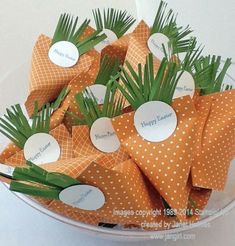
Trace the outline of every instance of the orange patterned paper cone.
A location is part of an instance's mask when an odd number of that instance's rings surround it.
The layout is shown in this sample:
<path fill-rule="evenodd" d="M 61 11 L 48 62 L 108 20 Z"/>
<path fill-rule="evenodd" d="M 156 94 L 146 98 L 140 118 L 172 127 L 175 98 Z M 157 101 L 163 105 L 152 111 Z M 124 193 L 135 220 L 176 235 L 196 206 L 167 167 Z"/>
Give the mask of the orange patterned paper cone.
<path fill-rule="evenodd" d="M 68 86 L 69 90 L 70 90 L 68 95 L 65 100 L 65 103 L 69 105 L 68 109 L 68 113 L 72 113 L 76 116 L 82 117 L 78 106 L 75 99 L 76 94 L 77 94 L 82 91 L 88 86 L 92 85 L 94 82 L 93 76 L 90 75 L 90 73 L 83 73 L 79 75 L 70 82 Z M 72 115 L 66 114 L 63 122 L 67 128 L 71 133 L 72 129 L 73 124 L 74 126 L 73 120 L 74 118 L 70 116 Z"/>
<path fill-rule="evenodd" d="M 134 37 L 143 43 L 147 42 L 147 40 L 150 34 L 150 30 L 146 23 L 143 21 L 141 21 L 137 26 L 133 32 L 129 34 L 125 35 L 113 43 L 109 45 L 102 50 L 102 57 L 103 55 L 107 55 L 110 57 L 118 57 L 123 64 L 126 59 L 127 51 L 129 49 L 129 45 L 131 45 L 131 37 Z"/>
<path fill-rule="evenodd" d="M 90 130 L 88 126 L 78 126 L 73 128 L 72 136 L 73 144 L 74 158 L 84 157 L 92 155 L 100 155 L 101 157 L 98 163 L 107 168 L 112 168 L 116 166 L 118 164 L 129 159 L 129 156 L 126 151 L 122 147 L 117 151 L 113 153 L 104 153 L 95 148 L 92 143 L 90 139 Z"/>
<path fill-rule="evenodd" d="M 131 34 L 127 34 L 119 39 L 113 43 L 109 45 L 102 50 L 102 56 L 107 55 L 110 57 L 118 57 L 121 63 L 124 63 L 128 47 Z"/>
<path fill-rule="evenodd" d="M 194 186 L 209 189 L 222 191 L 224 189 L 230 164 L 235 155 L 235 106 L 235 90 L 231 90 L 206 96 L 199 97 L 196 102 L 196 106 L 198 113 L 197 127 L 196 140 L 197 138 L 196 147 L 196 152 L 192 168 L 192 180 Z"/>
<path fill-rule="evenodd" d="M 61 90 L 76 76 L 81 73 L 88 70 L 90 67 L 94 58 L 85 54 L 81 56 L 78 62 L 74 67 L 68 68 L 63 68 L 52 63 L 49 58 L 48 55 L 51 43 L 51 39 L 45 35 L 41 35 L 38 39 L 34 48 L 33 52 L 30 76 L 29 95 L 25 104 L 27 110 L 29 115 L 31 116 L 33 112 L 34 106 L 34 102 L 37 101 L 40 109 L 44 104 L 54 100 L 58 95 Z"/>
<path fill-rule="evenodd" d="M 134 31 L 131 36 L 125 60 L 129 62 L 136 72 L 139 64 L 143 64 L 144 65 L 146 61 L 146 57 L 149 55 L 150 51 L 147 44 L 148 40 L 150 36 L 150 29 L 144 21 L 141 21 L 140 23 Z M 160 65 L 160 60 L 155 57 L 154 58 L 154 71 L 157 71 Z"/>
<path fill-rule="evenodd" d="M 130 39 L 130 43 L 128 49 L 126 57 L 126 62 L 127 60 L 136 72 L 139 64 L 143 64 L 143 66 L 146 62 L 146 58 L 149 54 L 150 52 L 146 44 L 137 39 L 136 37 L 132 36 Z M 154 71 L 156 71 L 157 72 L 161 62 L 160 60 L 154 57 Z"/>
<path fill-rule="evenodd" d="M 73 157 L 72 146 L 72 141 L 71 137 L 69 133 L 64 125 L 61 125 L 59 126 L 51 131 L 50 130 L 50 135 L 54 137 L 57 141 L 60 147 L 60 152 L 61 150 L 60 156 L 60 160 L 64 160 L 69 159 Z M 21 166 L 26 164 L 26 161 L 24 156 L 24 152 L 23 150 L 19 150 L 16 154 L 5 160 L 4 163 L 15 167 L 17 166 Z"/>
<path fill-rule="evenodd" d="M 144 43 L 147 44 L 147 41 L 150 35 L 150 29 L 148 25 L 142 20 L 136 28 L 133 33 L 133 37 L 134 36 L 139 40 Z"/>
<path fill-rule="evenodd" d="M 67 211 L 70 213 L 73 211 L 88 216 L 96 216 L 100 217 L 100 222 L 104 223 L 119 224 L 125 225 L 126 224 L 130 224 L 141 225 L 142 222 L 159 222 L 163 220 L 164 216 L 147 216 L 143 217 L 136 212 L 135 211 L 154 211 L 158 209 L 161 210 L 162 206 L 153 202 L 157 200 L 151 198 L 143 177 L 140 171 L 133 161 L 129 160 L 116 166 L 114 169 L 107 169 L 95 163 L 89 164 L 87 161 L 83 162 L 78 159 L 74 159 L 74 161 L 61 162 L 61 165 L 50 164 L 45 166 L 46 169 L 55 172 L 68 173 L 73 177 L 76 178 L 83 183 L 95 186 L 102 190 L 106 199 L 103 207 L 96 211 L 87 211 L 73 208 L 58 201 L 53 201 L 49 206 L 50 209 L 62 212 L 68 216 Z M 135 214 L 123 214 L 124 211 L 134 211 Z M 71 170 L 75 171 L 72 175 L 71 174 Z"/>
<path fill-rule="evenodd" d="M 196 112 L 192 100 L 188 97 L 183 97 L 175 100 L 172 105 L 177 115 L 178 121 L 178 125 L 173 135 L 165 141 L 158 143 L 149 142 L 145 140 L 138 134 L 134 125 L 134 112 L 127 114 L 121 116 L 113 119 L 113 125 L 122 144 L 130 155 L 133 160 L 137 163 L 139 167 L 173 210 L 180 211 L 187 208 L 190 189 L 187 185 L 189 174 L 191 168 L 193 153 L 193 149 L 195 130 Z M 187 219 L 185 215 L 178 214 L 178 219 L 183 220 Z"/>

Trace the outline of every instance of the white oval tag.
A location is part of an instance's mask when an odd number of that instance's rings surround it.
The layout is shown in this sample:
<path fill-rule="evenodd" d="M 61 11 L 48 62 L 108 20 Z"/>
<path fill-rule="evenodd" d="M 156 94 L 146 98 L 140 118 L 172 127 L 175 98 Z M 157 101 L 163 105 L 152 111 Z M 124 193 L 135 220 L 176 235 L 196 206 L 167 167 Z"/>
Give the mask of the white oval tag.
<path fill-rule="evenodd" d="M 92 97 L 92 94 L 96 99 L 98 104 L 103 104 L 104 102 L 107 89 L 107 87 L 103 85 L 97 84 L 93 84 L 95 85 L 92 85 L 86 88 L 90 96 Z"/>
<path fill-rule="evenodd" d="M 117 36 L 112 30 L 108 29 L 103 29 L 103 32 L 101 33 L 106 34 L 107 38 L 99 43 L 99 44 L 96 45 L 95 48 L 98 52 L 100 52 L 107 46 L 111 44 L 117 40 L 118 40 L 118 37 Z"/>
<path fill-rule="evenodd" d="M 56 65 L 66 68 L 73 67 L 78 62 L 79 58 L 79 53 L 78 49 L 73 43 L 66 41 L 60 41 L 51 46 L 51 47 L 49 50 L 49 54 L 48 54 L 51 61 Z"/>
<path fill-rule="evenodd" d="M 75 185 L 63 190 L 59 195 L 59 198 L 62 202 L 75 208 L 77 208 L 91 211 L 100 209 L 105 203 L 105 197 L 102 191 L 96 187 L 88 185 Z"/>
<path fill-rule="evenodd" d="M 90 133 L 90 137 L 93 144 L 97 149 L 103 152 L 108 153 L 112 153 L 116 151 L 120 148 L 120 142 L 117 136 L 112 124 L 111 119 L 105 117 L 99 119 L 95 121 L 91 128 Z"/>
<path fill-rule="evenodd" d="M 165 47 L 167 53 L 168 51 L 168 44 L 170 40 L 167 36 L 161 33 L 156 33 L 152 35 L 151 35 L 149 39 L 148 40 L 148 45 L 149 49 L 153 55 L 157 58 L 161 60 L 165 57 L 165 54 L 163 48 L 163 44 Z"/>
<path fill-rule="evenodd" d="M 146 140 L 152 142 L 160 142 L 165 140 L 169 138 L 174 132 L 177 126 L 177 117 L 175 112 L 173 108 L 167 104 L 163 102 L 159 101 L 152 101 L 144 104 L 135 112 L 134 119 L 135 128 L 140 135 L 142 137 Z"/>
<path fill-rule="evenodd" d="M 60 157 L 61 152 L 60 147 L 58 143 L 54 137 L 48 134 L 44 133 L 37 133 L 30 137 L 26 142 L 24 146 L 24 155 L 25 159 L 37 165 L 45 164 L 58 161 Z"/>
<path fill-rule="evenodd" d="M 184 71 L 178 82 L 173 98 L 175 99 L 176 98 L 187 96 L 189 95 L 192 99 L 194 96 L 196 87 L 195 86 L 195 82 L 193 76 L 188 71 Z M 181 72 L 182 71 L 178 72 L 181 73 Z"/>

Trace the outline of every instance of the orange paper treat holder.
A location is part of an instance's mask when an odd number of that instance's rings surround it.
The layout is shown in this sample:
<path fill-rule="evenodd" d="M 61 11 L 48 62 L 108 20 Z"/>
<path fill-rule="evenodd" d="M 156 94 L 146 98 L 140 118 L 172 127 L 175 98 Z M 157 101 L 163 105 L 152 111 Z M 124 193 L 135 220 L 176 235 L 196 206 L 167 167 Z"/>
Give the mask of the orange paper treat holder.
<path fill-rule="evenodd" d="M 177 129 L 171 137 L 164 141 L 157 143 L 149 142 L 143 139 L 138 133 L 134 124 L 134 112 L 129 113 L 113 119 L 113 125 L 120 140 L 123 146 L 127 151 L 156 189 L 169 205 L 173 209 L 180 211 L 187 208 L 190 189 L 187 185 L 190 170 L 192 164 L 194 139 L 195 135 L 195 125 L 197 114 L 192 100 L 188 97 L 175 99 L 172 106 L 176 113 L 178 118 L 178 122 Z M 182 220 L 186 219 L 186 215 L 179 214 L 178 218 Z"/>
<path fill-rule="evenodd" d="M 38 39 L 34 48 L 32 58 L 30 75 L 29 94 L 25 105 L 29 115 L 32 115 L 35 100 L 38 101 L 39 108 L 48 102 L 53 101 L 57 97 L 59 93 L 74 77 L 83 72 L 88 70 L 92 63 L 94 58 L 85 54 L 81 56 L 78 63 L 74 67 L 70 68 L 63 68 L 52 63 L 49 58 L 48 55 L 51 43 L 51 39 L 45 35 L 41 35 Z"/>
<path fill-rule="evenodd" d="M 132 224 L 141 226 L 141 222 L 159 222 L 164 218 L 162 215 L 158 216 L 141 216 L 141 213 L 135 211 L 152 211 L 157 209 L 162 210 L 162 205 L 156 203 L 157 198 L 151 197 L 144 179 L 139 169 L 132 160 L 128 160 L 125 162 L 119 164 L 113 169 L 106 168 L 94 162 L 90 163 L 88 159 L 84 161 L 79 158 L 76 159 L 47 165 L 43 165 L 47 170 L 55 172 L 66 173 L 80 181 L 80 182 L 98 187 L 105 194 L 105 202 L 104 206 L 96 211 L 87 211 L 75 208 L 73 208 L 58 201 L 52 201 L 48 207 L 50 209 L 68 216 L 73 213 L 75 219 L 80 219 L 82 214 L 87 223 L 97 223 L 97 217 L 99 217 L 100 222 L 104 223 L 119 224 L 123 225 L 128 224 Z"/>
<path fill-rule="evenodd" d="M 72 148 L 72 139 L 69 133 L 64 125 L 61 125 L 56 128 L 50 131 L 50 135 L 54 137 L 57 141 L 60 147 L 61 152 L 60 155 L 60 160 L 64 160 L 69 159 L 73 157 Z M 26 160 L 24 156 L 24 151 L 19 149 L 19 151 L 17 152 L 9 158 L 7 159 L 3 162 L 12 166 L 21 166 L 26 164 Z"/>
<path fill-rule="evenodd" d="M 209 189 L 221 191 L 225 188 L 230 163 L 235 155 L 235 106 L 235 90 L 227 91 L 199 97 L 196 101 L 196 106 L 198 113 L 198 118 L 196 124 L 196 140 L 195 150 L 196 150 L 192 168 L 192 180 L 194 186 Z"/>

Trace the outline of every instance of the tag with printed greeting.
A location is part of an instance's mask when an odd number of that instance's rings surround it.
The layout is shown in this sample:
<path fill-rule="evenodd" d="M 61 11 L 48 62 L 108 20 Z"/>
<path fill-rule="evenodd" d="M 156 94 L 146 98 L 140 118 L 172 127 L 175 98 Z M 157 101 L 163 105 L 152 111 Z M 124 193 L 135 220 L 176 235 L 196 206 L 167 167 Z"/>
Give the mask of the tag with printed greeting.
<path fill-rule="evenodd" d="M 72 144 L 72 140 L 65 126 L 61 125 L 51 131 L 50 130 L 50 117 L 53 109 L 51 107 L 48 103 L 39 113 L 37 103 L 35 103 L 34 113 L 32 119 L 29 120 L 24 114 L 20 106 L 20 105 L 13 106 L 11 109 L 7 109 L 7 113 L 0 120 L 0 132 L 5 136 L 11 140 L 16 147 L 16 152 L 12 153 L 12 155 L 8 155 L 8 158 L 5 158 L 4 162 L 14 166 L 23 165 L 28 161 L 34 162 L 35 164 L 40 165 L 44 163 L 54 162 L 60 159 L 72 158 L 72 152 L 71 148 Z M 51 104 L 52 106 L 56 104 Z"/>
<path fill-rule="evenodd" d="M 81 113 L 78 106 L 75 98 L 76 94 L 85 90 L 96 99 L 98 104 L 101 105 L 104 103 L 107 88 L 107 84 L 112 76 L 116 76 L 120 70 L 120 63 L 119 59 L 115 58 L 109 58 L 108 56 L 104 56 L 101 60 L 101 62 L 98 73 L 94 80 L 90 72 L 86 73 L 83 73 L 71 81 L 68 87 L 70 91 L 64 103 L 64 104 L 68 105 L 68 109 L 63 122 L 70 131 L 72 131 L 74 116 L 80 117 Z"/>
<path fill-rule="evenodd" d="M 104 48 L 114 43 L 118 40 L 122 38 L 135 22 L 135 19 L 125 11 L 113 9 L 114 8 L 111 8 L 103 10 L 103 13 L 101 13 L 100 9 L 93 10 L 93 14 L 96 26 L 96 29 L 100 31 L 108 37 L 95 46 L 96 50 L 101 53 Z"/>
<path fill-rule="evenodd" d="M 90 20 L 85 20 L 80 27 L 77 26 L 78 22 L 78 18 L 74 19 L 67 14 L 63 14 L 60 18 L 52 40 L 44 35 L 41 35 L 38 39 L 33 51 L 32 62 L 30 76 L 29 95 L 25 105 L 30 116 L 32 115 L 34 102 L 37 100 L 40 108 L 46 103 L 55 99 L 60 91 L 75 77 L 79 74 L 89 69 L 92 63 L 94 58 L 85 54 L 100 42 L 106 38 L 105 34 L 99 35 L 99 30 L 81 40 L 81 38 L 88 27 Z"/>
<path fill-rule="evenodd" d="M 81 92 L 76 95 L 76 101 L 78 106 L 81 113 L 81 117 L 74 116 L 74 121 L 75 125 L 87 126 L 88 132 L 83 128 L 88 135 L 93 146 L 95 148 L 100 152 L 107 154 L 114 153 L 120 149 L 120 142 L 116 135 L 114 130 L 112 126 L 111 119 L 121 114 L 123 110 L 124 106 L 124 98 L 116 98 L 116 87 L 111 80 L 107 85 L 107 89 L 105 93 L 104 101 L 102 105 L 100 105 L 97 99 L 92 92 L 86 89 L 85 91 Z"/>
<path fill-rule="evenodd" d="M 113 126 L 123 147 L 125 148 L 132 158 L 172 209 L 177 211 L 181 211 L 187 208 L 190 189 L 187 184 L 193 156 L 192 147 L 194 143 L 196 112 L 192 100 L 188 97 L 179 98 L 172 102 L 174 91 L 180 77 L 179 72 L 179 65 L 164 58 L 155 77 L 154 72 L 153 56 L 150 54 L 147 59 L 146 64 L 143 71 L 140 63 L 137 74 L 127 62 L 128 71 L 124 68 L 120 77 L 124 85 L 117 84 L 117 86 L 135 111 L 120 116 L 113 119 Z M 180 220 L 186 220 L 186 214 L 179 213 L 177 216 Z"/>
<path fill-rule="evenodd" d="M 171 10 L 167 10 L 167 3 L 161 1 L 157 13 L 153 26 L 150 29 L 143 20 L 139 25 L 138 32 L 134 32 L 130 41 L 126 57 L 126 61 L 128 61 L 136 71 L 137 65 L 140 64 L 144 64 L 146 57 L 149 53 L 153 53 L 155 60 L 155 69 L 159 68 L 160 63 L 167 53 L 168 56 L 182 53 L 187 52 L 191 42 L 191 38 L 187 36 L 192 32 L 188 26 L 185 28 L 177 25 L 177 15 Z"/>
<path fill-rule="evenodd" d="M 66 100 L 65 99 L 67 96 L 69 92 L 69 90 L 66 86 L 60 93 L 58 97 L 55 101 L 51 102 L 50 103 L 50 115 L 51 113 L 50 120 L 50 130 L 52 130 L 61 125 L 64 119 L 64 116 L 68 108 L 68 105 Z M 18 146 L 13 143 L 10 143 L 0 154 L 0 162 L 4 163 L 4 162 L 12 156 L 14 155 L 21 150 Z M 26 118 L 30 121 L 27 112 L 24 112 Z M 22 105 L 22 109 L 24 109 L 24 105 Z"/>

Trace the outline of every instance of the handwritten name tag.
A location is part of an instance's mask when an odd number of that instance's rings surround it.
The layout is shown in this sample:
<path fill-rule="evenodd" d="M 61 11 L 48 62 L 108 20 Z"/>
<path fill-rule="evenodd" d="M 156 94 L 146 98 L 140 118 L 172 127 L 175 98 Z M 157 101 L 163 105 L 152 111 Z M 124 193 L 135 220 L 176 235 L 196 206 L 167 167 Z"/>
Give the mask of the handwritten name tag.
<path fill-rule="evenodd" d="M 153 102 L 148 102 L 142 105 L 136 112 L 134 117 L 134 121 L 135 127 L 140 136 L 146 140 L 152 142 L 160 142 L 165 140 L 169 138 L 174 132 L 177 126 L 177 117 L 175 112 L 172 107 L 167 104 L 163 102 L 157 101 L 151 101 Z"/>
<path fill-rule="evenodd" d="M 78 62 L 79 58 L 79 52 L 77 48 L 73 43 L 66 41 L 60 41 L 51 46 L 51 47 L 48 54 L 51 61 L 56 65 L 66 68 L 72 67 Z"/>
<path fill-rule="evenodd" d="M 90 138 L 94 146 L 99 150 L 106 153 L 112 153 L 116 151 L 120 148 L 120 142 L 116 134 L 111 121 L 109 118 L 104 117 L 99 119 L 95 121 L 91 128 L 90 133 Z"/>
<path fill-rule="evenodd" d="M 148 40 L 148 45 L 149 49 L 153 55 L 157 58 L 161 60 L 165 57 L 165 55 L 164 51 L 163 46 L 165 47 L 167 53 L 169 52 L 168 48 L 169 38 L 165 35 L 161 33 L 156 33 L 152 35 L 151 35 L 149 39 Z"/>
<path fill-rule="evenodd" d="M 97 210 L 104 206 L 105 202 L 105 197 L 102 191 L 96 187 L 88 185 L 77 185 L 73 186 L 63 190 L 59 195 L 59 199 L 66 204 L 71 206 L 77 208 L 90 211 Z"/>
<path fill-rule="evenodd" d="M 37 165 L 39 165 L 54 162 L 59 160 L 61 151 L 58 143 L 54 137 L 48 134 L 42 133 L 38 133 L 29 138 L 25 144 L 24 149 L 24 153 L 25 159 L 32 162 Z"/>

